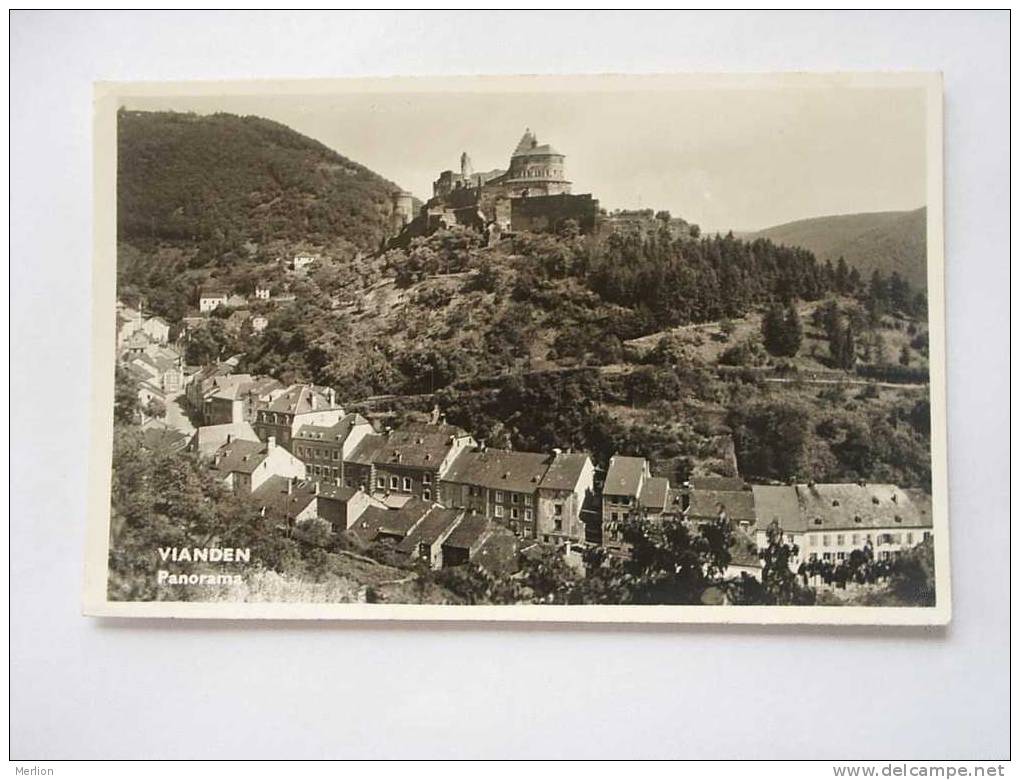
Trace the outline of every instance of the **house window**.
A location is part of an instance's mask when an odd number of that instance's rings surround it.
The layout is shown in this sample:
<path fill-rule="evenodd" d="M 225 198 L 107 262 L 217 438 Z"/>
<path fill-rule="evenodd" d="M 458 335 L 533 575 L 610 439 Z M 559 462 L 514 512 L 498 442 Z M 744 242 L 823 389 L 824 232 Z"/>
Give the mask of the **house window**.
<path fill-rule="evenodd" d="M 322 470 L 320 466 L 316 465 L 314 468 L 314 471 L 315 475 L 320 476 L 322 475 Z"/>
<path fill-rule="evenodd" d="M 519 516 L 519 509 L 516 507 L 511 507 L 510 513 L 510 517 L 513 519 L 517 519 Z"/>
<path fill-rule="evenodd" d="M 332 455 L 333 460 L 335 461 L 339 460 L 339 456 L 340 454 L 338 450 L 333 450 Z"/>
<path fill-rule="evenodd" d="M 503 501 L 503 492 L 496 490 L 494 499 L 496 503 L 502 503 Z"/>
<path fill-rule="evenodd" d="M 817 545 L 817 539 L 816 535 L 813 535 L 813 534 L 808 536 L 808 542 L 809 546 L 813 547 Z"/>
<path fill-rule="evenodd" d="M 862 522 L 862 518 L 858 515 L 854 517 L 854 522 L 859 524 L 860 523 Z"/>
<path fill-rule="evenodd" d="M 397 476 L 391 476 L 390 481 L 390 485 L 391 489 L 395 490 L 399 489 L 399 480 Z"/>
<path fill-rule="evenodd" d="M 616 512 L 612 512 L 611 515 L 611 521 L 615 523 L 618 522 L 619 518 L 619 514 Z"/>
<path fill-rule="evenodd" d="M 563 526 L 561 517 L 556 517 L 554 521 L 554 527 L 556 531 L 562 531 Z"/>
<path fill-rule="evenodd" d="M 350 478 L 345 478 L 344 481 L 345 486 L 350 488 L 353 487 L 353 480 Z"/>
<path fill-rule="evenodd" d="M 308 465 L 305 467 L 306 471 L 306 476 L 312 476 L 313 470 L 311 465 Z"/>
<path fill-rule="evenodd" d="M 794 539 L 794 535 L 788 533 L 787 538 L 787 543 L 791 545 L 793 545 L 795 540 Z"/>
<path fill-rule="evenodd" d="M 426 472 L 423 476 L 422 480 L 424 484 L 432 484 L 432 475 L 430 472 Z"/>
<path fill-rule="evenodd" d="M 845 553 L 843 552 L 838 552 L 836 556 L 838 560 L 844 560 L 845 558 Z"/>
<path fill-rule="evenodd" d="M 427 488 L 423 490 L 422 495 L 423 500 L 427 501 L 431 500 L 431 491 Z"/>
<path fill-rule="evenodd" d="M 385 478 L 381 476 L 379 476 L 376 481 L 377 485 L 377 487 L 381 489 L 385 488 Z"/>
<path fill-rule="evenodd" d="M 510 495 L 511 503 L 516 504 L 520 503 L 519 502 L 520 498 L 519 494 L 513 493 Z"/>
<path fill-rule="evenodd" d="M 814 524 L 817 525 L 821 525 L 822 523 L 822 519 L 820 518 L 815 518 L 814 520 Z"/>
<path fill-rule="evenodd" d="M 822 545 L 827 547 L 830 543 L 830 536 L 826 535 L 823 535 L 822 540 Z"/>
<path fill-rule="evenodd" d="M 412 488 L 412 481 L 410 477 L 403 477 L 403 491 L 410 492 Z"/>
<path fill-rule="evenodd" d="M 907 543 L 909 544 L 913 544 L 913 534 L 911 533 L 907 533 L 906 538 Z"/>
<path fill-rule="evenodd" d="M 555 504 L 554 507 L 554 514 L 558 517 L 563 515 L 563 504 Z"/>
<path fill-rule="evenodd" d="M 824 552 L 826 553 L 823 553 L 823 560 L 828 561 L 832 559 L 832 554 L 828 552 Z"/>
<path fill-rule="evenodd" d="M 494 515 L 499 518 L 503 518 L 503 507 L 497 504 L 494 509 Z"/>
<path fill-rule="evenodd" d="M 845 539 L 844 535 L 837 535 L 836 540 L 836 544 L 840 546 L 844 545 L 845 541 Z"/>
<path fill-rule="evenodd" d="M 926 531 L 924 532 L 923 533 L 923 540 L 926 541 L 930 539 L 931 537 L 931 532 Z"/>
<path fill-rule="evenodd" d="M 532 505 L 532 496 L 526 494 L 524 497 L 524 502 L 526 506 L 528 506 Z"/>
<path fill-rule="evenodd" d="M 525 508 L 524 513 L 525 520 L 530 521 L 533 519 L 533 513 L 531 509 L 526 509 Z"/>
<path fill-rule="evenodd" d="M 858 534 L 853 534 L 852 537 L 852 544 L 855 546 L 859 544 L 860 538 Z"/>

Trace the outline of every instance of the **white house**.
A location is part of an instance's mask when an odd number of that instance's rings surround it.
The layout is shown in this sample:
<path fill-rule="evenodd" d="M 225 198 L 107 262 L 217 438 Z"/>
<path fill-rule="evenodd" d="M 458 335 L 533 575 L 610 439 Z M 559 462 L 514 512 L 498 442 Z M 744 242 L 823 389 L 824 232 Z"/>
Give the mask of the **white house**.
<path fill-rule="evenodd" d="M 229 297 L 228 293 L 222 290 L 209 289 L 200 291 L 199 300 L 199 308 L 200 312 L 210 312 L 222 305 L 226 305 Z"/>

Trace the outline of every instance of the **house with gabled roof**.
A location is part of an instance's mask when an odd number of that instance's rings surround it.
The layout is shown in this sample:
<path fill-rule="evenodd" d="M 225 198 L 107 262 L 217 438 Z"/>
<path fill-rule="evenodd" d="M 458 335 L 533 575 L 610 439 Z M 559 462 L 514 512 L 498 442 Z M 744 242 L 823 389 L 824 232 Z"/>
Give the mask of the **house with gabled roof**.
<path fill-rule="evenodd" d="M 306 463 L 306 476 L 311 479 L 331 480 L 334 484 L 354 488 L 361 487 L 367 490 L 371 488 L 371 482 L 359 479 L 358 475 L 345 473 L 345 463 L 365 437 L 374 433 L 371 423 L 359 413 L 348 413 L 333 425 L 301 424 L 294 433 L 292 447 L 294 454 Z"/>
<path fill-rule="evenodd" d="M 267 442 L 230 439 L 214 452 L 209 463 L 209 469 L 212 474 L 220 479 L 236 494 L 250 494 L 271 477 L 278 477 L 299 479 L 304 477 L 304 464 L 281 446 L 271 437 Z"/>
<path fill-rule="evenodd" d="M 277 442 L 288 450 L 292 450 L 294 434 L 304 425 L 331 426 L 339 422 L 346 414 L 337 403 L 334 389 L 307 384 L 295 384 L 281 391 L 272 393 L 270 401 L 258 409 L 252 424 L 262 441 L 274 436 Z"/>
<path fill-rule="evenodd" d="M 443 423 L 423 423 L 411 422 L 395 430 L 391 429 L 381 434 L 369 434 L 363 437 L 344 462 L 344 476 L 371 486 L 374 493 L 399 493 L 418 496 L 427 501 L 437 500 L 440 490 L 440 483 L 460 453 L 476 444 L 474 439 L 461 428 Z"/>
<path fill-rule="evenodd" d="M 784 543 L 798 546 L 798 554 L 791 564 L 815 560 L 829 561 L 835 564 L 847 558 L 853 550 L 869 548 L 876 559 L 888 559 L 930 538 L 933 532 L 932 516 L 918 508 L 907 492 L 895 485 L 862 482 L 855 483 L 822 484 L 812 482 L 778 486 L 753 485 L 756 520 L 753 534 L 760 549 L 767 547 L 769 527 L 774 523 L 781 529 Z"/>

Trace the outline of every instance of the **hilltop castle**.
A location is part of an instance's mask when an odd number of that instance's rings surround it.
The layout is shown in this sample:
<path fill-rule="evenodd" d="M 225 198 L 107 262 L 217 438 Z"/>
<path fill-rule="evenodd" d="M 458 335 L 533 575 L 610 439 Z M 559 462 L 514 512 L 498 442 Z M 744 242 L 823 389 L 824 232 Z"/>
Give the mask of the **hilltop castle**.
<path fill-rule="evenodd" d="M 442 171 L 433 184 L 433 195 L 422 207 L 417 215 L 413 214 L 410 193 L 402 192 L 394 195 L 395 228 L 400 232 L 392 243 L 400 246 L 416 236 L 427 235 L 440 228 L 461 225 L 487 233 L 490 237 L 517 231 L 543 232 L 556 229 L 567 220 L 574 220 L 583 232 L 594 232 L 599 202 L 589 194 L 573 195 L 565 173 L 565 156 L 548 144 L 539 144 L 536 135 L 528 128 L 512 153 L 508 169 L 475 172 L 467 152 L 461 154 L 459 174 L 451 170 Z"/>

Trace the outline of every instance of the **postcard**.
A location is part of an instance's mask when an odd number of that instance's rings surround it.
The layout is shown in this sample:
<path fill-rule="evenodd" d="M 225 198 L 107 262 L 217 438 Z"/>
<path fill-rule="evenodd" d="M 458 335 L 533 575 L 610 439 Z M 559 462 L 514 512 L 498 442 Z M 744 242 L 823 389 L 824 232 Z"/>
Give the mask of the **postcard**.
<path fill-rule="evenodd" d="M 95 93 L 94 389 L 84 612 L 92 616 L 389 620 L 940 625 L 950 618 L 949 523 L 947 508 L 941 76 L 922 73 L 486 77 L 98 84 Z"/>

